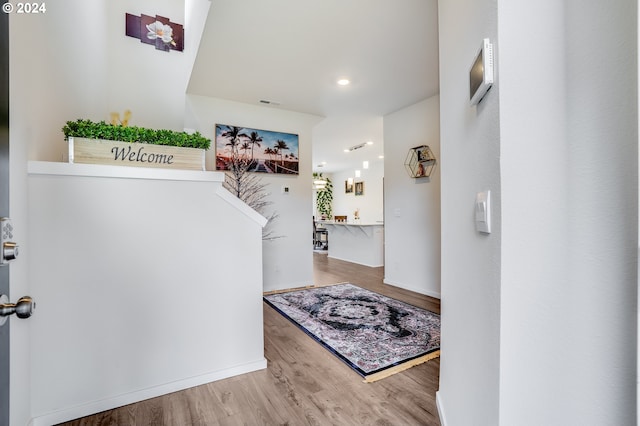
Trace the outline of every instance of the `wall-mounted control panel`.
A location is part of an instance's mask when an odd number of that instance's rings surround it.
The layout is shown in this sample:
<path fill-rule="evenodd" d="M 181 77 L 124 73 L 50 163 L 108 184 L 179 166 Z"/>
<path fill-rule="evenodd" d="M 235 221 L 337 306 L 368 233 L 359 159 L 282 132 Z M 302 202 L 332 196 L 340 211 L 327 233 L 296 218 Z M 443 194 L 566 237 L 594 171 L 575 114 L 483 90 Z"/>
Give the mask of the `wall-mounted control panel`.
<path fill-rule="evenodd" d="M 489 39 L 484 38 L 480 49 L 475 57 L 469 73 L 470 101 L 471 105 L 478 105 L 492 86 L 494 82 L 494 73 L 493 46 Z"/>

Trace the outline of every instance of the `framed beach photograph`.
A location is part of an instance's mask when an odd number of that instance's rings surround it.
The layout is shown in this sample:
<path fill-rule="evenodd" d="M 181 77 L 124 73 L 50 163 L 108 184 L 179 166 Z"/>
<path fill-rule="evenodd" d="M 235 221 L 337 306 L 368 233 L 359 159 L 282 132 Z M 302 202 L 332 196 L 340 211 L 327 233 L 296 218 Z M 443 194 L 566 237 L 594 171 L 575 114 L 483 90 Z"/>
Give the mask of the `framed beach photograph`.
<path fill-rule="evenodd" d="M 364 194 L 364 182 L 362 181 L 358 182 L 355 182 L 355 194 L 356 196 L 360 196 Z"/>
<path fill-rule="evenodd" d="M 299 175 L 299 138 L 297 134 L 293 134 L 220 124 L 215 124 L 216 170 L 229 170 L 233 160 L 245 161 L 249 163 L 248 171 L 252 172 Z"/>
<path fill-rule="evenodd" d="M 353 181 L 345 180 L 345 193 L 353 193 L 354 188 Z"/>

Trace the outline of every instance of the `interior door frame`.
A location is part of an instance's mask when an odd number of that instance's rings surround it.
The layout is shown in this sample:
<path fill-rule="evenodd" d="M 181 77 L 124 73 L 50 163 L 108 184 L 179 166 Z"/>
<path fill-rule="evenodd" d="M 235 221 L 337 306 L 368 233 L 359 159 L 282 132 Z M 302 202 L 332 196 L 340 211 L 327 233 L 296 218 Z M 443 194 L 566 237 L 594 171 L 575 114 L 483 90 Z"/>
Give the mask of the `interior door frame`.
<path fill-rule="evenodd" d="M 0 13 L 0 144 L 0 217 L 9 217 L 9 190 L 10 186 L 9 179 L 10 175 L 9 158 L 9 40 L 9 18 L 7 13 Z M 10 321 L 6 321 L 4 325 L 0 327 L 0 426 L 8 426 L 10 419 L 9 415 L 10 377 Z M 9 296 L 9 266 L 0 266 L 0 293 Z"/>

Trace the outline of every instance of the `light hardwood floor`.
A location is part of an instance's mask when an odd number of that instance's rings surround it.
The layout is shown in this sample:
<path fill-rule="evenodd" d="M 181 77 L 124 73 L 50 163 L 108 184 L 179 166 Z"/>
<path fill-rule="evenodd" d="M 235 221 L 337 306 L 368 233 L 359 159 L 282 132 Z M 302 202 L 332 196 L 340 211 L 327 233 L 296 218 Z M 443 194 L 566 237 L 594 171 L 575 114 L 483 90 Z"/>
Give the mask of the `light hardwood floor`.
<path fill-rule="evenodd" d="M 439 425 L 435 398 L 439 377 L 439 358 L 368 385 L 352 370 L 270 307 L 263 303 L 264 315 L 265 357 L 269 361 L 267 369 L 215 382 L 108 411 L 66 423 L 73 426 L 88 425 L 169 425 L 173 426 L 202 425 L 210 426 L 227 425 Z M 383 268 L 370 268 L 329 258 L 323 254 L 314 253 L 314 279 L 316 285 L 349 282 L 438 313 L 440 309 L 439 300 L 383 284 Z"/>

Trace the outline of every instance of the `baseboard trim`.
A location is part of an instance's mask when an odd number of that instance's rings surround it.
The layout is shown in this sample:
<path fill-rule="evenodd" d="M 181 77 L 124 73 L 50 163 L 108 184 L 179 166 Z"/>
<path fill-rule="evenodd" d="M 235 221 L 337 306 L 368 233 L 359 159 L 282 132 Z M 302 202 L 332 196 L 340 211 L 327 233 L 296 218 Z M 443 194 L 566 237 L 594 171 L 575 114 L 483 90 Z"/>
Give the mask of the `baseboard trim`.
<path fill-rule="evenodd" d="M 408 290 L 441 300 L 441 293 L 431 291 L 400 283 L 388 280 L 384 277 L 383 283 Z"/>
<path fill-rule="evenodd" d="M 264 357 L 262 360 L 204 374 L 124 394 L 101 400 L 92 401 L 81 405 L 51 412 L 32 418 L 29 424 L 35 426 L 47 426 L 64 422 L 87 416 L 167 394 L 227 378 L 267 368 L 267 361 Z"/>
<path fill-rule="evenodd" d="M 384 263 L 378 265 L 374 265 L 355 261 L 356 260 L 344 258 L 328 255 L 328 257 L 334 259 L 343 261 L 360 265 L 374 268 L 383 267 Z"/>
<path fill-rule="evenodd" d="M 436 391 L 436 404 L 440 420 L 441 426 L 447 426 L 447 424 L 446 417 L 444 412 L 444 408 L 442 404 L 440 391 Z"/>
<path fill-rule="evenodd" d="M 286 284 L 285 287 L 279 288 L 271 288 L 267 289 L 263 287 L 263 295 L 273 294 L 275 293 L 286 292 L 295 290 L 311 288 L 316 286 L 312 281 L 299 282 L 295 282 Z"/>

